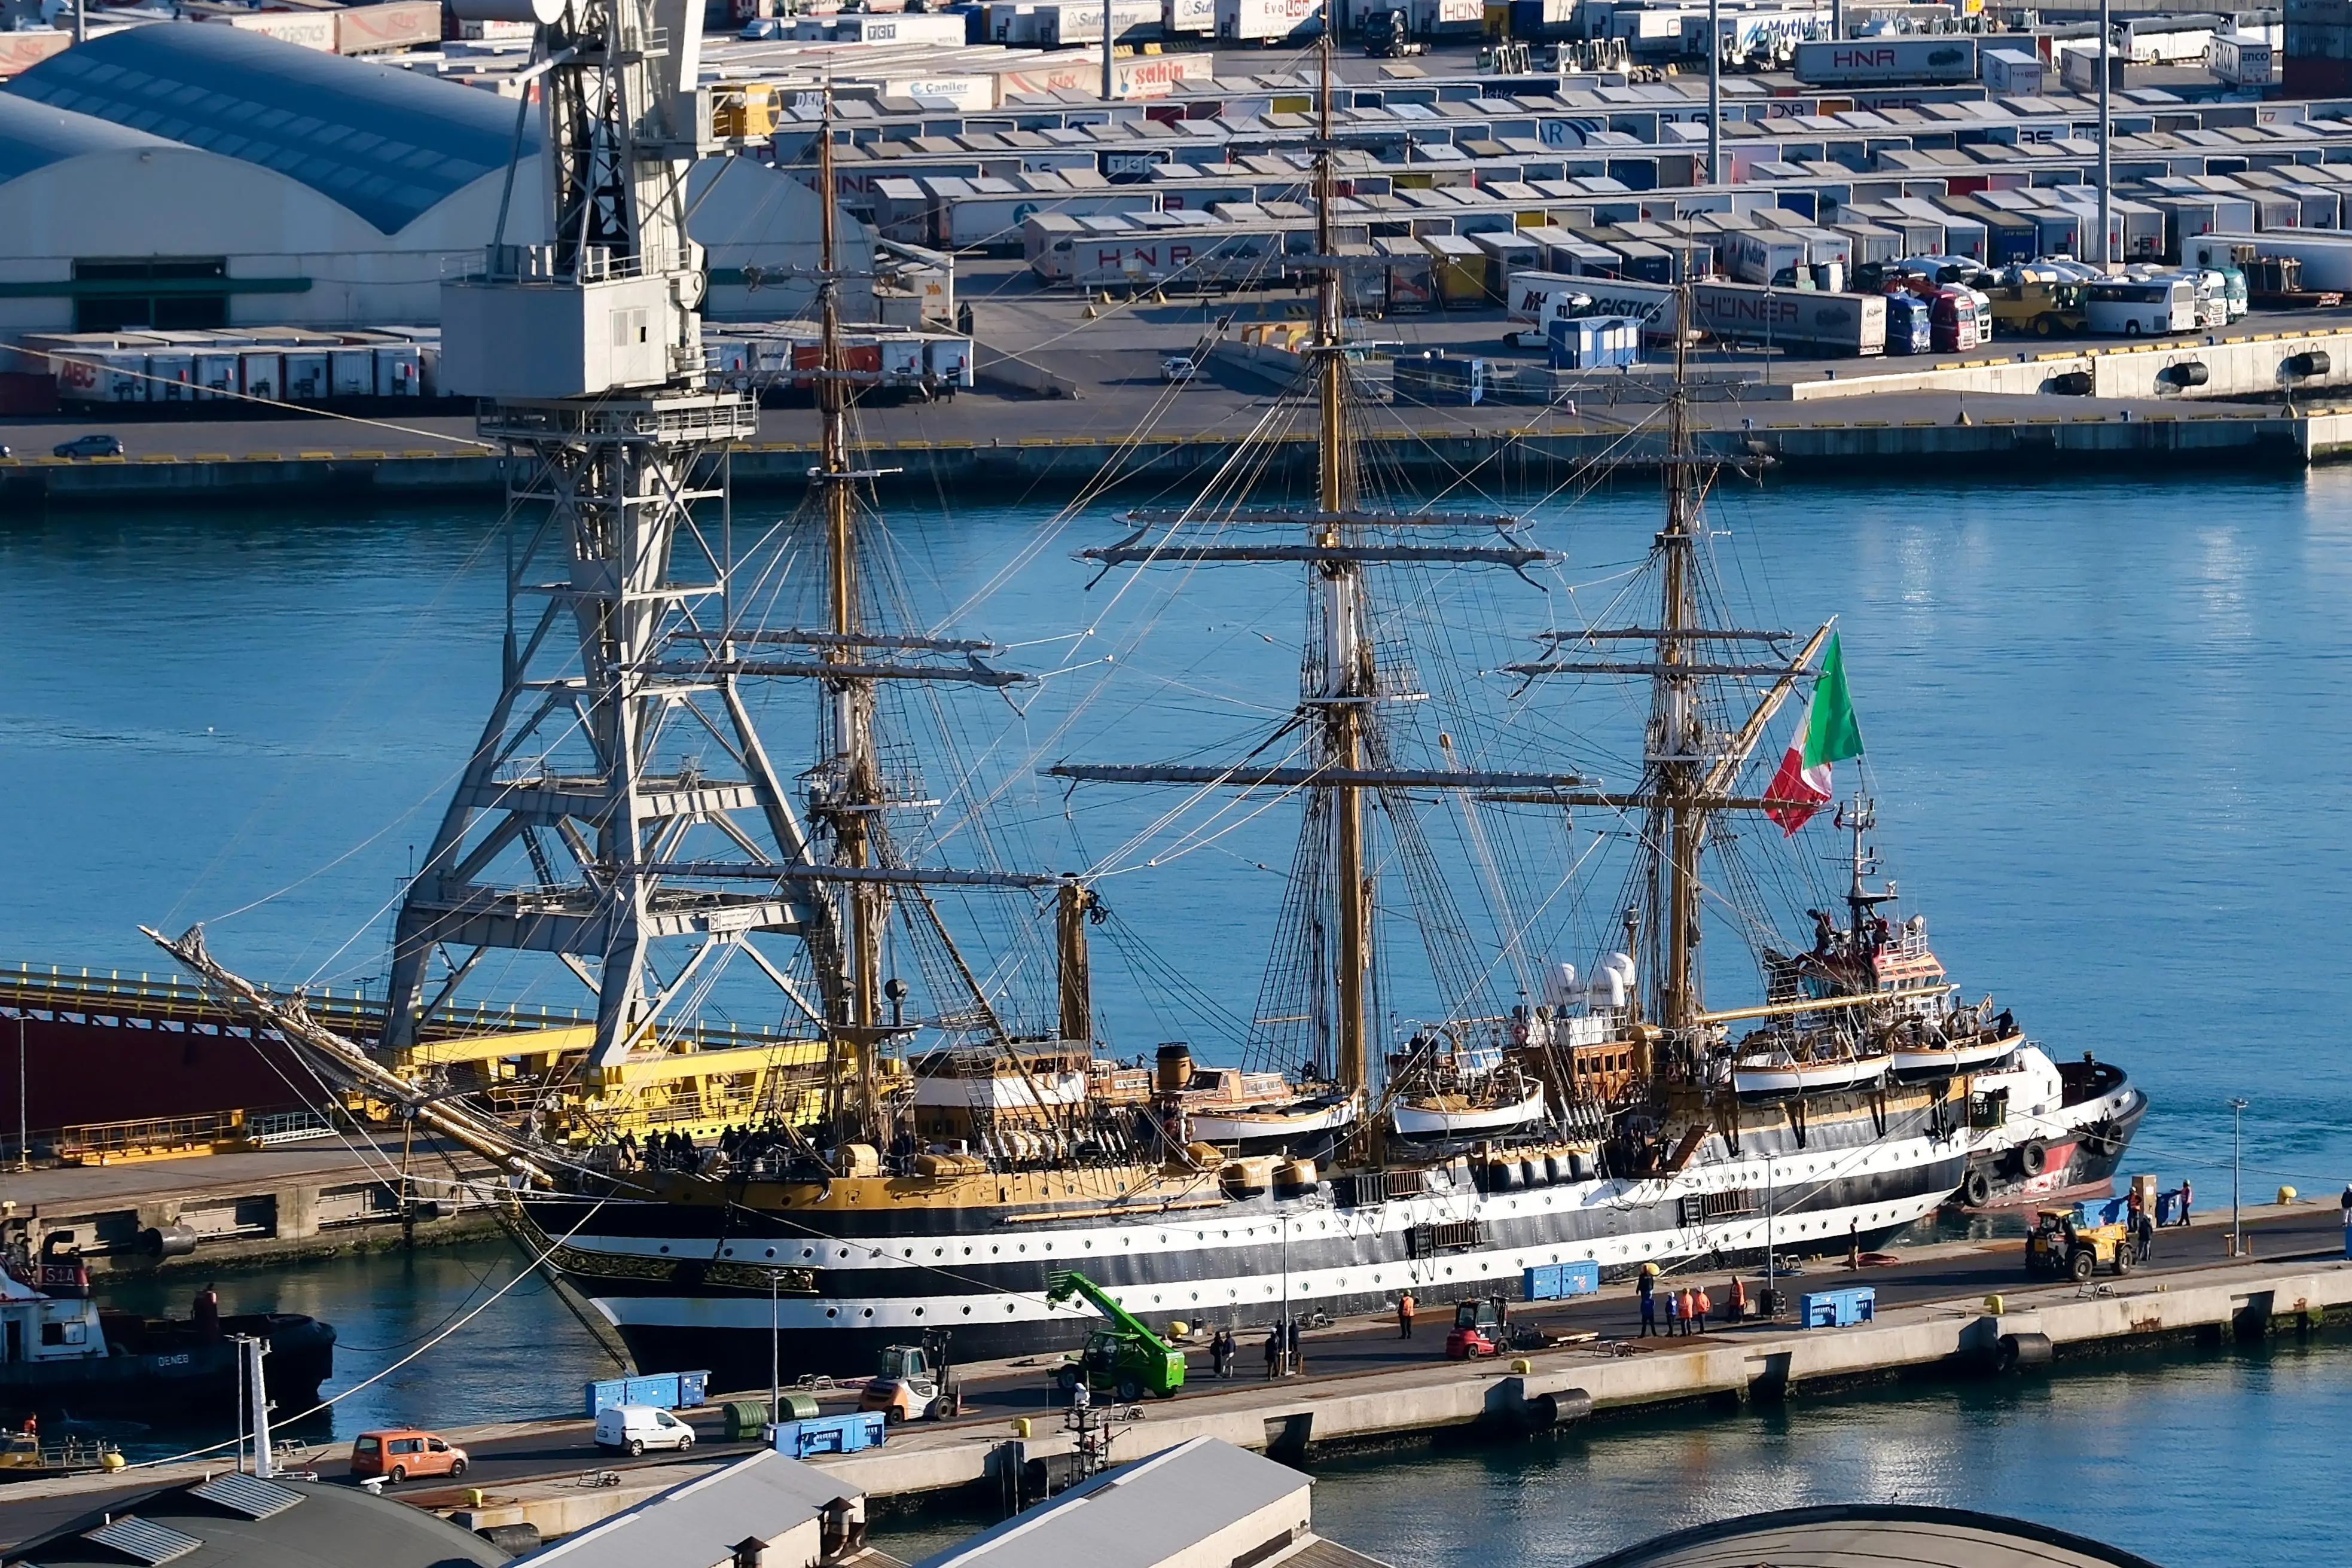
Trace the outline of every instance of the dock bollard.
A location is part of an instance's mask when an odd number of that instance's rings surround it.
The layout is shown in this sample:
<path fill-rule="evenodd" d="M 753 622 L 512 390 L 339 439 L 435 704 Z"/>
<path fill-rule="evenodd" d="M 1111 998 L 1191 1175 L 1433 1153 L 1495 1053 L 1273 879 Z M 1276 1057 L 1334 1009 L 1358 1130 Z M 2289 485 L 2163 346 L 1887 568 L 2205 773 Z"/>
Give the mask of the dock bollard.
<path fill-rule="evenodd" d="M 1013 1436 L 1018 1438 L 1026 1439 L 1032 1436 L 1032 1420 L 1028 1417 L 1017 1417 L 1011 1422 L 1011 1428 Z"/>
<path fill-rule="evenodd" d="M 1524 1376 L 1532 1373 L 1532 1362 L 1526 1358 L 1518 1358 L 1510 1363 L 1510 1369 L 1513 1373 Z"/>
<path fill-rule="evenodd" d="M 1986 1312 L 1996 1316 L 2002 1315 L 2004 1309 L 2004 1297 L 1999 1293 L 1989 1293 L 1982 1299 Z"/>

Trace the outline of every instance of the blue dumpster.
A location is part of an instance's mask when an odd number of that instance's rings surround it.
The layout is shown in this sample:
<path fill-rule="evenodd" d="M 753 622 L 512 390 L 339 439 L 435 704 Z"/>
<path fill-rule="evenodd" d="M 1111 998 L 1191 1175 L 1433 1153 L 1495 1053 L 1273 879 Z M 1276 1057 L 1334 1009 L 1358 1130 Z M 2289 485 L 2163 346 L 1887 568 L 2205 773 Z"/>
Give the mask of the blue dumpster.
<path fill-rule="evenodd" d="M 882 1412 L 858 1413 L 781 1423 L 774 1429 L 773 1450 L 793 1458 L 803 1459 L 814 1455 L 851 1453 L 883 1445 L 887 1436 L 886 1418 Z"/>
<path fill-rule="evenodd" d="M 1874 1319 L 1874 1287 L 1855 1287 L 1843 1289 L 1803 1294 L 1800 1299 L 1800 1326 L 1806 1329 L 1851 1326 Z"/>

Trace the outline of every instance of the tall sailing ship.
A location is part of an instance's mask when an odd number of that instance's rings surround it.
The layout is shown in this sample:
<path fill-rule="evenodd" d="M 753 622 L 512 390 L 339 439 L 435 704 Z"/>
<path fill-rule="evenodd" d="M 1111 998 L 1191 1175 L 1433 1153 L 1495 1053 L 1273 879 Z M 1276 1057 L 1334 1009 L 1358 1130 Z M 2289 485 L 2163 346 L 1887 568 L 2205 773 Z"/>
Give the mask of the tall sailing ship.
<path fill-rule="evenodd" d="M 795 806 L 750 788 L 775 828 L 773 855 L 688 859 L 663 822 L 582 853 L 593 886 L 642 879 L 649 910 L 700 881 L 740 889 L 738 924 L 792 932 L 805 951 L 777 980 L 810 1016 L 813 1075 L 777 1075 L 758 1125 L 683 1160 L 607 1141 L 532 1142 L 461 1092 L 418 1093 L 375 1058 L 220 968 L 194 932 L 173 948 L 226 996 L 367 1091 L 411 1100 L 421 1121 L 500 1159 L 554 1268 L 614 1326 L 644 1368 L 705 1366 L 737 1384 L 765 1376 L 774 1323 L 791 1373 L 866 1371 L 884 1344 L 942 1328 L 967 1359 L 1078 1343 L 1091 1320 L 1046 1296 L 1051 1275 L 1076 1267 L 1146 1321 L 1237 1323 L 1514 1289 L 1527 1268 L 1591 1258 L 1608 1278 L 1655 1264 L 1872 1247 L 1958 1197 L 1977 1204 L 2107 1181 L 2145 1105 L 2117 1068 L 2053 1060 L 1990 998 L 1967 1004 L 1874 866 L 1868 800 L 1839 803 L 1843 887 L 1794 942 L 1745 861 L 1832 801 L 1807 755 L 1768 781 L 1757 749 L 1788 698 L 1811 687 L 1815 714 L 1845 699 L 1831 627 L 1801 636 L 1724 621 L 1700 519 L 1712 470 L 1693 452 L 1680 366 L 1664 408 L 1664 513 L 1639 577 L 1650 595 L 1636 621 L 1551 629 L 1509 672 L 1536 701 L 1564 682 L 1636 682 L 1647 694 L 1634 778 L 1615 789 L 1576 769 L 1486 767 L 1433 722 L 1427 683 L 1393 624 L 1400 578 L 1548 564 L 1523 518 L 1368 502 L 1333 205 L 1328 41 L 1317 165 L 1317 316 L 1296 406 L 1313 415 L 1318 461 L 1311 500 L 1263 500 L 1259 464 L 1234 461 L 1186 507 L 1133 511 L 1126 537 L 1082 552 L 1099 572 L 1232 564 L 1301 574 L 1310 625 L 1294 710 L 1247 755 L 1204 764 L 1059 762 L 1049 774 L 1077 785 L 1296 798 L 1301 825 L 1243 1066 L 1209 1066 L 1176 1042 L 1131 1065 L 1113 1059 L 1096 1030 L 1087 936 L 1100 911 L 1087 877 L 916 866 L 890 823 L 919 801 L 877 730 L 877 689 L 938 679 L 1004 684 L 982 646 L 877 627 L 857 573 L 871 474 L 856 467 L 828 223 L 821 288 L 823 448 L 811 499 L 825 623 L 773 634 L 705 626 L 698 659 L 647 667 L 672 679 L 806 678 L 819 693 L 821 742 Z M 1530 968 L 1519 913 L 1486 909 L 1506 951 L 1482 949 L 1465 903 L 1511 904 L 1487 827 L 1601 812 L 1630 847 L 1626 883 L 1580 971 L 1557 960 Z M 943 888 L 1039 901 L 1055 985 L 1044 1028 L 1024 1032 L 1001 1013 L 932 902 Z M 609 1006 L 595 1068 L 615 1082 L 659 1052 L 642 994 Z M 1754 999 L 1718 1005 L 1701 953 L 1731 904 L 1759 981 Z M 1458 815 L 1476 864 L 1450 864 L 1433 848 L 1428 818 Z M 920 953 L 926 1002 L 887 977 L 886 937 Z M 1419 950 L 1410 964 L 1385 936 L 1400 901 Z M 753 658 L 762 642 L 806 649 L 795 661 Z M 437 941 L 425 910 L 404 941 Z"/>

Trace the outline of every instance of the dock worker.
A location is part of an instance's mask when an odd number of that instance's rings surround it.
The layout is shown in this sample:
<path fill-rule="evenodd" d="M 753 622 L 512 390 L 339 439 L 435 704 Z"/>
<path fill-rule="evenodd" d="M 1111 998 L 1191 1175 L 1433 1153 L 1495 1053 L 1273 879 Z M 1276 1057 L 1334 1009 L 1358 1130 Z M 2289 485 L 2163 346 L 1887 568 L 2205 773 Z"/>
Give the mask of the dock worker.
<path fill-rule="evenodd" d="M 1727 1292 L 1727 1321 L 1735 1323 L 1744 1322 L 1747 1313 L 1747 1300 L 1743 1278 L 1735 1272 L 1729 1282 Z"/>
<path fill-rule="evenodd" d="M 1416 1303 L 1409 1289 L 1400 1296 L 1397 1305 L 1397 1316 L 1400 1328 L 1400 1337 L 1408 1340 L 1413 1337 L 1413 1330 Z M 2347 1194 L 2352 1194 L 2352 1186 L 2347 1186 Z M 2352 1215 L 2347 1215 L 2347 1223 L 2352 1223 Z"/>
<path fill-rule="evenodd" d="M 1666 1337 L 1677 1337 L 1681 1331 L 1682 1305 L 1681 1293 L 1670 1289 L 1666 1294 Z"/>
<path fill-rule="evenodd" d="M 2193 1195 L 2192 1183 L 2185 1176 L 2179 1190 L 2179 1226 L 2186 1227 L 2190 1222 L 2190 1213 Z"/>
<path fill-rule="evenodd" d="M 2156 1227 L 2153 1217 L 2143 1208 L 2135 1210 L 2133 1234 L 2137 1263 L 2145 1264 L 2150 1258 Z M 2352 1224 L 2352 1206 L 2347 1206 L 2347 1224 Z M 2352 1188 L 2347 1188 L 2347 1199 L 2352 1199 Z"/>
<path fill-rule="evenodd" d="M 1269 1332 L 1265 1346 L 1265 1380 L 1272 1381 L 1276 1376 L 1282 1355 L 1284 1342 L 1283 1327 L 1277 1323 Z"/>
<path fill-rule="evenodd" d="M 1858 1220 L 1850 1221 L 1848 1268 L 1853 1269 L 1858 1269 L 1861 1266 L 1861 1253 L 1858 1232 Z"/>
<path fill-rule="evenodd" d="M 1654 1296 L 1657 1269 L 1655 1264 L 1643 1264 L 1637 1283 L 1641 1321 L 1641 1337 L 1648 1337 L 1656 1332 L 1657 1323 Z"/>
<path fill-rule="evenodd" d="M 1220 1329 L 1213 1337 L 1211 1346 L 1214 1375 L 1221 1380 L 1230 1380 L 1233 1373 L 1236 1347 L 1230 1329 Z"/>
<path fill-rule="evenodd" d="M 1706 1331 L 1706 1319 L 1712 1308 L 1712 1302 L 1702 1283 L 1694 1287 L 1692 1292 L 1692 1303 L 1696 1331 L 1703 1334 Z"/>
<path fill-rule="evenodd" d="M 1301 1341 L 1301 1325 L 1299 1320 L 1293 1318 L 1286 1326 L 1286 1345 L 1288 1360 L 1288 1375 L 1302 1375 L 1304 1371 L 1303 1350 Z"/>

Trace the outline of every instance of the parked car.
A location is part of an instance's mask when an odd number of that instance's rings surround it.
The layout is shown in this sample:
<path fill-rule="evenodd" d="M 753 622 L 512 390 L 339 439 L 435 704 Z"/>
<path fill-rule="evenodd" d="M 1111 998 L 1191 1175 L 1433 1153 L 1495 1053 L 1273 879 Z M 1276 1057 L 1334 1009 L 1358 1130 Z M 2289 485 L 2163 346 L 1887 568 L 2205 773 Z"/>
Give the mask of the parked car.
<path fill-rule="evenodd" d="M 594 1439 L 599 1447 L 637 1456 L 651 1448 L 689 1449 L 696 1439 L 691 1426 L 665 1409 L 641 1405 L 623 1405 L 605 1407 L 597 1416 Z"/>
<path fill-rule="evenodd" d="M 1196 362 L 1190 353 L 1164 356 L 1161 364 L 1161 378 L 1164 383 L 1184 383 L 1194 378 L 1197 369 Z"/>
<path fill-rule="evenodd" d="M 110 434 L 92 433 L 73 438 L 57 445 L 53 449 L 53 456 L 63 458 L 109 457 L 122 457 L 126 452 L 121 438 Z"/>
<path fill-rule="evenodd" d="M 436 1434 L 415 1428 L 396 1428 L 362 1433 L 354 1440 L 350 1468 L 355 1478 L 383 1477 L 394 1485 L 414 1479 L 464 1476 L 469 1462 L 467 1453 Z"/>

